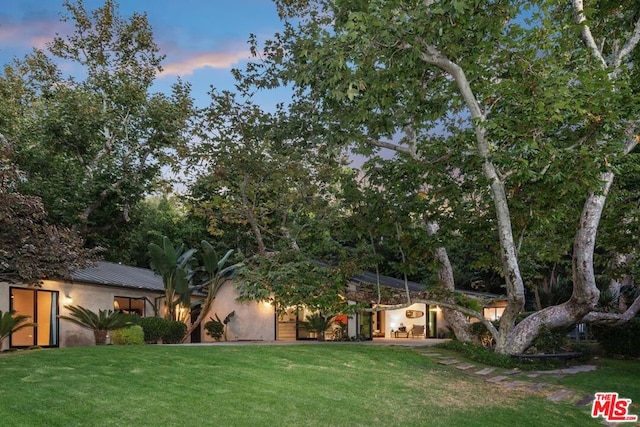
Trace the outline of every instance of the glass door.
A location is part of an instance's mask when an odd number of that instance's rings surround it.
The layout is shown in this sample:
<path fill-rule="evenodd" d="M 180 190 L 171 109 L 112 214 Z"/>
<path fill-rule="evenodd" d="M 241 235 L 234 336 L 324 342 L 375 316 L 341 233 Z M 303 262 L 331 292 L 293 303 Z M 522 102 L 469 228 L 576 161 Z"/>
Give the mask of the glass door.
<path fill-rule="evenodd" d="M 29 317 L 28 321 L 37 323 L 37 327 L 30 327 L 24 328 L 12 334 L 10 340 L 10 347 L 28 347 L 37 345 L 44 347 L 58 346 L 58 292 L 32 289 L 16 288 L 10 288 L 11 304 L 10 309 L 21 315 L 25 315 Z"/>

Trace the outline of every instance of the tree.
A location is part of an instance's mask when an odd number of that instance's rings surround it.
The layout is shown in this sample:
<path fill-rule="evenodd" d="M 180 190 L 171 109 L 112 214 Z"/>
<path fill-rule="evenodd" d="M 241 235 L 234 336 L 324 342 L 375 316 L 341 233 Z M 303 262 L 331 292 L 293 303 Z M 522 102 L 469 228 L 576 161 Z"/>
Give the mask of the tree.
<path fill-rule="evenodd" d="M 214 90 L 211 94 L 211 105 L 201 112 L 200 140 L 192 151 L 192 162 L 202 170 L 191 190 L 192 204 L 209 218 L 209 232 L 221 238 L 227 233 L 236 233 L 236 242 L 226 239 L 232 246 L 242 248 L 246 256 L 263 255 L 270 251 L 300 248 L 302 239 L 313 232 L 308 229 L 332 212 L 330 206 L 333 188 L 328 186 L 341 172 L 342 163 L 333 152 L 310 146 L 310 135 L 302 122 L 295 120 L 295 116 L 287 115 L 280 109 L 274 113 L 266 113 L 249 100 L 243 101 L 230 92 L 218 92 Z"/>
<path fill-rule="evenodd" d="M 64 1 L 67 14 L 62 18 L 75 24 L 75 32 L 65 37 L 58 35 L 48 47 L 48 52 L 36 49 L 24 59 L 7 66 L 0 82 L 12 89 L 3 93 L 14 121 L 0 121 L 0 132 L 5 132 L 17 141 L 14 159 L 24 173 L 17 189 L 22 193 L 41 197 L 51 222 L 73 228 L 91 245 L 116 246 L 118 226 L 129 221 L 131 211 L 140 200 L 160 183 L 162 168 L 177 167 L 177 155 L 183 152 L 188 136 L 188 124 L 193 112 L 189 86 L 181 81 L 174 83 L 171 94 L 150 93 L 151 86 L 161 69 L 162 59 L 145 15 L 135 13 L 127 20 L 120 17 L 115 2 L 107 0 L 103 6 L 91 12 L 86 10 L 82 1 Z M 62 63 L 75 75 L 64 74 Z"/>
<path fill-rule="evenodd" d="M 366 155 L 385 148 L 395 153 L 394 162 L 408 162 L 417 172 L 410 175 L 412 187 L 401 191 L 417 193 L 425 191 L 432 209 L 425 210 L 427 227 L 430 221 L 448 233 L 470 231 L 464 222 L 472 213 L 483 226 L 482 239 L 497 235 L 499 262 L 509 303 L 496 329 L 477 313 L 496 339 L 496 352 L 517 354 L 525 350 L 543 327 L 557 328 L 603 316 L 593 313 L 600 295 L 593 272 L 597 229 L 615 176 L 635 161 L 638 139 L 638 43 L 640 39 L 639 6 L 605 1 L 591 1 L 585 10 L 582 0 L 521 2 L 517 1 L 445 2 L 429 0 L 409 3 L 352 0 L 276 1 L 286 30 L 265 44 L 261 59 L 248 65 L 241 88 L 268 88 L 281 83 L 294 87 L 293 111 L 303 116 L 327 145 L 353 146 Z M 569 301 L 540 310 L 516 325 L 516 320 L 525 303 L 525 283 L 521 267 L 525 254 L 533 254 L 545 244 L 547 260 L 568 252 L 572 260 L 572 294 Z M 388 174 L 385 188 L 393 187 L 400 178 Z M 639 299 L 627 311 L 621 320 L 638 311 Z M 465 213 L 462 207 L 471 205 L 474 209 Z"/>
<path fill-rule="evenodd" d="M 44 278 L 69 278 L 72 271 L 87 266 L 95 258 L 97 251 L 83 249 L 83 240 L 71 230 L 63 227 L 57 227 L 48 223 L 45 209 L 40 198 L 21 194 L 14 191 L 22 173 L 12 161 L 11 154 L 13 142 L 0 133 L 0 205 L 0 280 L 21 281 L 37 285 Z"/>
<path fill-rule="evenodd" d="M 340 191 L 336 178 L 349 174 L 338 153 L 311 142 L 314 136 L 305 122 L 279 108 L 273 114 L 263 111 L 249 99 L 244 100 L 232 93 L 211 91 L 211 105 L 202 111 L 202 124 L 199 142 L 193 151 L 193 161 L 201 172 L 190 189 L 190 206 L 210 221 L 208 230 L 218 241 L 237 248 L 245 258 L 242 279 L 236 282 L 243 299 L 272 301 L 279 308 L 303 303 L 317 308 L 335 305 L 341 301 L 336 291 L 330 296 L 321 293 L 317 299 L 313 296 L 321 289 L 338 289 L 338 283 L 332 283 L 326 267 L 318 265 L 317 260 L 336 262 L 340 247 L 330 231 L 340 216 L 335 194 Z"/>

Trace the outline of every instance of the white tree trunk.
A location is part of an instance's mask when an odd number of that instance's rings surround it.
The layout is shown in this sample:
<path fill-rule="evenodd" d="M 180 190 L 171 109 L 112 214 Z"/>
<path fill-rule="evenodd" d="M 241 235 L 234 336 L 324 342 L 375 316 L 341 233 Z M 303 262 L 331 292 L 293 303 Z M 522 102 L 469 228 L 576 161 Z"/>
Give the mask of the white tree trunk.
<path fill-rule="evenodd" d="M 448 308 L 443 308 L 443 317 L 452 329 L 455 336 L 460 342 L 473 342 L 474 338 L 470 329 L 470 324 L 465 315 L 458 311 Z M 453 274 L 453 269 L 446 250 L 444 247 L 439 247 L 434 250 L 434 255 L 440 265 L 438 272 L 439 280 L 441 288 L 449 292 L 455 292 L 455 280 Z M 427 221 L 426 226 L 428 234 L 432 236 L 438 232 L 439 228 L 438 224 L 433 222 Z"/>

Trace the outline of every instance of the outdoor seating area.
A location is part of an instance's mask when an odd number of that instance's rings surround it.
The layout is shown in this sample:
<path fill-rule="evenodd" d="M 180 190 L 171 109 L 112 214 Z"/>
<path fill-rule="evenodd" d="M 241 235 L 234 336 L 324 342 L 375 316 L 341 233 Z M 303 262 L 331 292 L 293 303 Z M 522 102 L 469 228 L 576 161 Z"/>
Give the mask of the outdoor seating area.
<path fill-rule="evenodd" d="M 425 338 L 425 325 L 413 325 L 411 329 L 407 330 L 407 328 L 403 326 L 399 327 L 398 331 L 393 331 L 394 338 Z"/>

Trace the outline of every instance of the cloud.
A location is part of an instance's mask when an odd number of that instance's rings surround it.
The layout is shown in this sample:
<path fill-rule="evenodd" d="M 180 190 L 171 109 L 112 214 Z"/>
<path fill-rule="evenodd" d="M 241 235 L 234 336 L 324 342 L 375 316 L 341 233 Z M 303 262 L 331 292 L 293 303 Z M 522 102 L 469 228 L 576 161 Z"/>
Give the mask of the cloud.
<path fill-rule="evenodd" d="M 24 49 L 30 49 L 35 47 L 40 49 L 44 49 L 47 43 L 51 42 L 56 33 L 64 33 L 67 26 L 59 22 L 44 20 L 21 22 L 21 23 L 4 20 L 0 22 L 0 46 Z"/>
<path fill-rule="evenodd" d="M 204 52 L 192 54 L 178 61 L 168 62 L 163 65 L 163 72 L 159 75 L 162 77 L 173 75 L 178 75 L 183 76 L 193 74 L 197 69 L 206 68 L 227 69 L 238 63 L 251 57 L 249 51 L 238 51 L 236 52 Z"/>

